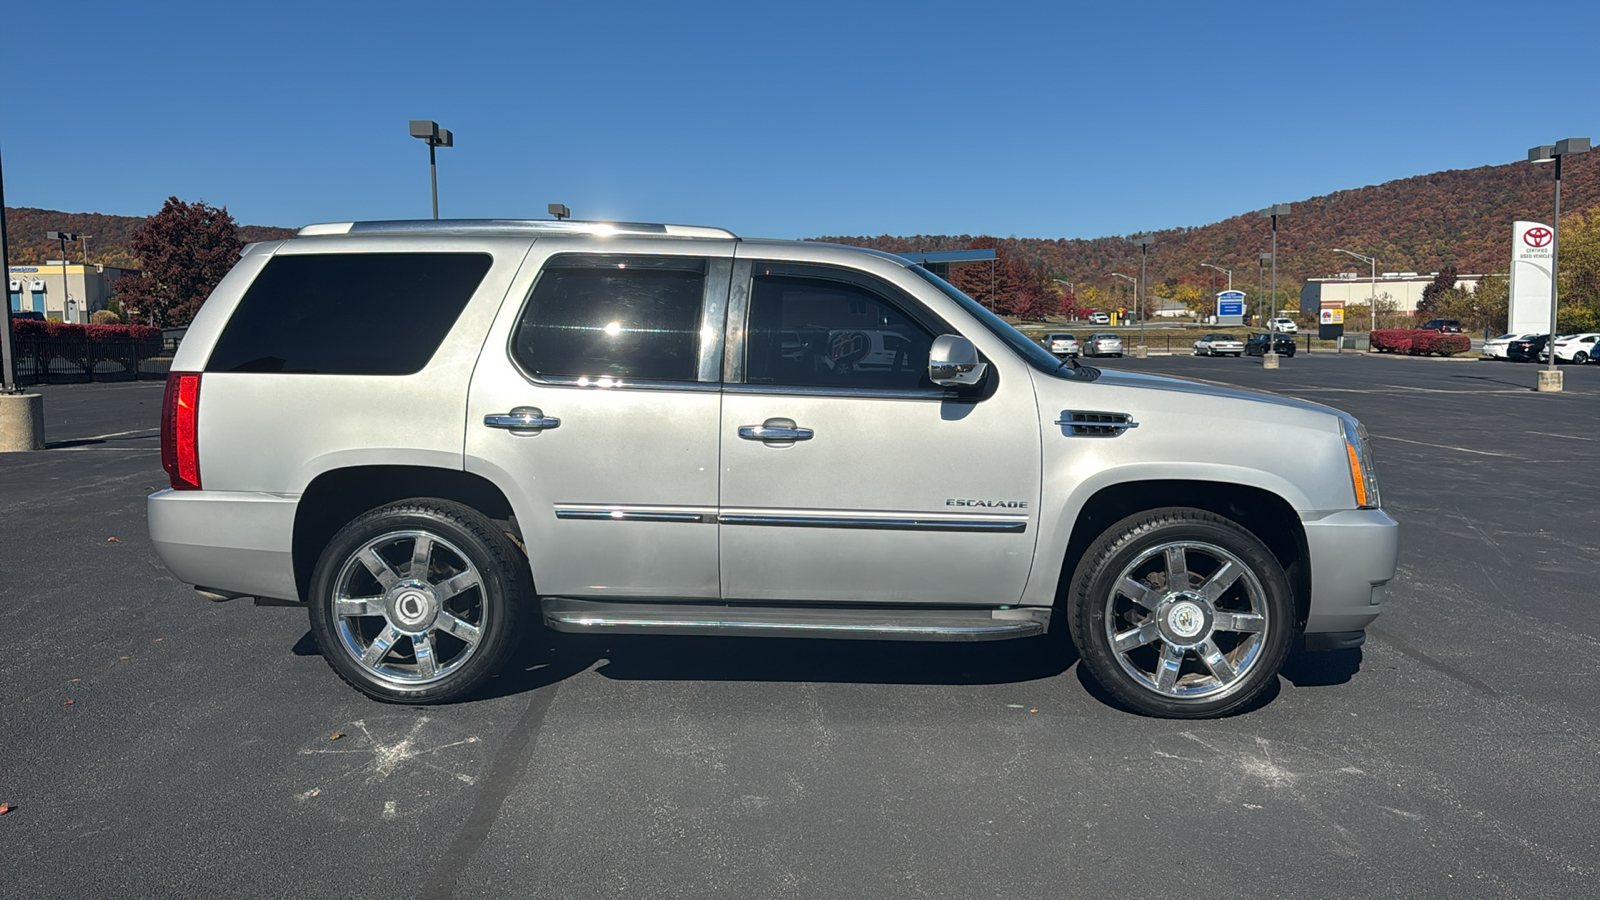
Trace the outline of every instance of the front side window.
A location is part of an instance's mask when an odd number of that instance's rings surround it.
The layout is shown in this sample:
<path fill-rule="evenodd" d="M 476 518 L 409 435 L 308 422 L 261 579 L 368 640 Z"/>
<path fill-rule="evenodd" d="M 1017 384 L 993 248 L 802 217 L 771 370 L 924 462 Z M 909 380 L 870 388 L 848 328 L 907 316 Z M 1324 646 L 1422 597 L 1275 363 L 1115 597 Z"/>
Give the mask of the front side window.
<path fill-rule="evenodd" d="M 822 278 L 757 273 L 751 293 L 746 356 L 746 381 L 751 384 L 862 389 L 913 389 L 934 387 L 926 375 L 933 334 L 879 293 L 858 284 Z"/>
<path fill-rule="evenodd" d="M 707 263 L 700 258 L 564 255 L 553 257 L 544 267 L 524 309 L 512 340 L 512 356 L 525 371 L 537 377 L 592 379 L 601 384 L 610 381 L 695 381 Z"/>

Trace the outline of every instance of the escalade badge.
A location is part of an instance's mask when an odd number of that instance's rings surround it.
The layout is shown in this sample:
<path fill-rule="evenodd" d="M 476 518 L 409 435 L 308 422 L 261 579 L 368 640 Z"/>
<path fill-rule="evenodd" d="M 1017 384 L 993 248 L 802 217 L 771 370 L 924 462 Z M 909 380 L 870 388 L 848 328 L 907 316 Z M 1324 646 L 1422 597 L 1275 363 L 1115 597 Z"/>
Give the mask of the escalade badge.
<path fill-rule="evenodd" d="M 1012 500 L 992 500 L 951 498 L 945 501 L 947 506 L 960 507 L 976 507 L 999 508 L 1026 509 L 1029 505 L 1028 501 Z"/>

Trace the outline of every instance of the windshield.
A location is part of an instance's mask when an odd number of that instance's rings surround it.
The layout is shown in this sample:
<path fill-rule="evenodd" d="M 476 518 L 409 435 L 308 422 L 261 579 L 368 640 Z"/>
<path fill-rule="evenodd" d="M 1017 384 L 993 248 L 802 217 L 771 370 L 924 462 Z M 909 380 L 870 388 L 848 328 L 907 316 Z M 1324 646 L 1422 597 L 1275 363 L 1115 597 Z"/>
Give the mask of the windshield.
<path fill-rule="evenodd" d="M 1049 351 L 1019 331 L 1003 319 L 938 276 L 918 265 L 908 267 L 953 300 L 1038 371 L 1063 377 L 1091 379 L 1099 375 L 1098 370 L 1088 366 L 1068 368 Z"/>

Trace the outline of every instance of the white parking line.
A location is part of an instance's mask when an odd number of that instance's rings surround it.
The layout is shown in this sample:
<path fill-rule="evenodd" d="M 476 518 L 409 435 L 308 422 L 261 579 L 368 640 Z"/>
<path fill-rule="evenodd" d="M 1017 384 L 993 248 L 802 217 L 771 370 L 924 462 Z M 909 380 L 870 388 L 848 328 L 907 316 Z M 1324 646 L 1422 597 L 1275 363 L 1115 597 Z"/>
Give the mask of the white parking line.
<path fill-rule="evenodd" d="M 1521 458 L 1508 454 L 1477 450 L 1461 447 L 1412 440 L 1385 435 L 1374 435 L 1372 437 L 1441 449 L 1455 450 L 1461 452 L 1507 458 Z"/>
<path fill-rule="evenodd" d="M 1595 441 L 1600 439 L 1589 437 L 1567 435 L 1534 431 L 1529 431 L 1525 433 L 1546 436 L 1555 437 L 1585 441 Z"/>

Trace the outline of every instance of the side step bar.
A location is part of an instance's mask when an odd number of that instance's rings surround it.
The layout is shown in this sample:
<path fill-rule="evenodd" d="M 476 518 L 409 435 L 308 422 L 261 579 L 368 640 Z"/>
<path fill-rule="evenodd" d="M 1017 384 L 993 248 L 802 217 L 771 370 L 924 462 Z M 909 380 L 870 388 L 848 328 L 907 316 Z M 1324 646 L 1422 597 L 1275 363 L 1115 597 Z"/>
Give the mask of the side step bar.
<path fill-rule="evenodd" d="M 1029 637 L 1045 633 L 1051 610 L 1042 608 L 981 609 L 948 609 L 876 607 L 802 608 L 768 606 L 596 601 L 546 596 L 542 601 L 545 624 L 559 632 L 686 634 L 888 640 L 977 641 Z"/>

